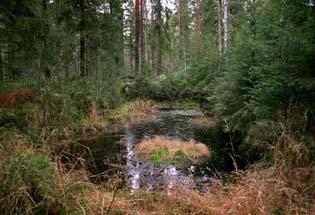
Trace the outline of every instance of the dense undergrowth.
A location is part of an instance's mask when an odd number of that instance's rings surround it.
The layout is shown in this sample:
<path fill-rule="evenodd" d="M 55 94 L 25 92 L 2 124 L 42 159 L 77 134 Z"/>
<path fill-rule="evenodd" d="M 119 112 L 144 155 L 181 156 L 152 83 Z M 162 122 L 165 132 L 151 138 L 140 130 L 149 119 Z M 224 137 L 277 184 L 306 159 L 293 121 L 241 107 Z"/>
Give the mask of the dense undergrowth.
<path fill-rule="evenodd" d="M 128 120 L 138 117 L 142 118 L 156 106 L 156 102 L 145 100 L 127 101 L 121 96 L 117 95 L 120 99 L 108 99 L 111 95 L 98 89 L 90 82 L 81 83 L 85 88 L 84 92 L 80 92 L 81 86 L 69 81 L 60 86 L 51 81 L 42 86 L 34 85 L 28 85 L 33 92 L 32 99 L 15 103 L 12 107 L 1 108 L 0 163 L 0 191 L 0 212 L 4 214 L 162 214 L 307 214 L 313 213 L 315 182 L 315 169 L 313 163 L 314 145 L 312 136 L 303 132 L 304 126 L 299 133 L 296 129 L 298 122 L 288 118 L 286 121 L 257 121 L 242 137 L 241 149 L 250 154 L 262 153 L 260 162 L 244 172 L 238 170 L 234 173 L 230 173 L 228 182 L 218 174 L 218 178 L 211 182 L 206 193 L 179 188 L 175 188 L 170 195 L 163 192 L 130 194 L 128 190 L 121 189 L 120 179 L 114 177 L 106 182 L 97 185 L 91 182 L 93 177 L 86 167 L 86 160 L 79 155 L 71 155 L 66 151 L 61 152 L 55 151 L 56 145 L 63 146 L 79 143 L 82 138 L 93 138 L 107 129 L 113 129 L 114 125 L 124 120 Z M 212 116 L 211 120 L 200 119 L 197 123 L 204 123 L 214 126 L 220 126 L 229 134 L 233 143 L 237 131 L 230 128 L 229 121 L 223 119 L 217 113 L 209 111 Z M 70 164 L 61 162 L 65 155 L 69 156 Z M 7 87 L 3 92 L 18 88 Z M 193 105 L 186 102 L 187 106 Z M 185 98 L 179 97 L 179 101 Z M 169 81 L 167 77 L 164 81 Z"/>
<path fill-rule="evenodd" d="M 90 80 L 79 81 L 75 80 L 66 81 L 61 84 L 53 80 L 49 80 L 39 84 L 25 81 L 21 84 L 15 83 L 1 86 L 0 131 L 0 214 L 92 214 L 88 205 L 88 200 L 84 194 L 85 190 L 93 191 L 96 187 L 89 179 L 90 173 L 86 172 L 86 157 L 72 154 L 66 147 L 77 144 L 86 139 L 93 139 L 108 130 L 115 129 L 114 125 L 133 117 L 143 117 L 147 111 L 151 111 L 153 102 L 140 100 L 127 103 L 120 94 L 120 87 L 108 89 L 104 83 L 100 84 L 96 81 Z M 65 159 L 72 162 L 61 162 Z"/>

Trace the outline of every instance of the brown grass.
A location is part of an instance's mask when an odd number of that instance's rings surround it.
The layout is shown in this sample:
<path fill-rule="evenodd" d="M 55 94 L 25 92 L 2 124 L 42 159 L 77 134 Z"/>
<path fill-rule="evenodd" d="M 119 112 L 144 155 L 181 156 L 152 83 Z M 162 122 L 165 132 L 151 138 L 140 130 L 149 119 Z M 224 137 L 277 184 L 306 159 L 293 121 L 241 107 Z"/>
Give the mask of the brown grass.
<path fill-rule="evenodd" d="M 9 92 L 3 93 L 0 94 L 0 107 L 7 108 L 12 108 L 18 105 L 28 102 L 32 101 L 34 98 L 34 94 L 32 90 L 26 89 L 18 89 Z"/>
<path fill-rule="evenodd" d="M 285 182 L 273 176 L 273 169 L 265 170 L 251 170 L 242 174 L 240 173 L 236 175 L 237 183 L 224 184 L 222 180 L 213 180 L 206 193 L 201 193 L 197 191 L 180 187 L 176 188 L 170 193 L 159 192 L 153 193 L 149 193 L 139 192 L 131 195 L 127 192 L 121 191 L 117 196 L 112 206 L 111 211 L 118 211 L 124 214 L 154 214 L 158 215 L 177 214 L 186 215 L 184 214 L 199 215 L 247 215 L 252 214 L 256 215 L 283 214 L 289 214 L 308 215 L 315 214 L 315 206 L 310 202 L 306 201 L 305 197 L 286 186 Z M 114 194 L 113 193 L 97 189 L 94 191 L 89 190 L 86 194 L 91 214 L 103 214 L 108 208 Z"/>
<path fill-rule="evenodd" d="M 256 214 L 312 214 L 315 212 L 314 207 L 309 201 L 308 205 L 303 196 L 286 186 L 285 182 L 272 176 L 272 170 L 256 171 L 251 171 L 239 176 L 238 182 L 234 184 L 223 184 L 222 181 L 218 181 L 212 185 L 207 193 L 203 194 L 193 191 L 179 189 L 172 198 L 177 204 L 181 204 L 179 199 L 185 199 L 185 202 L 182 207 L 186 207 L 188 211 L 191 207 L 191 212 L 188 214 L 212 214 L 225 215 L 229 214 L 233 215 Z"/>
<path fill-rule="evenodd" d="M 292 187 L 292 180 L 288 181 L 288 178 L 281 174 L 279 176 L 279 169 L 275 168 L 263 169 L 253 168 L 245 172 L 234 173 L 234 183 L 226 183 L 220 179 L 214 180 L 209 184 L 209 190 L 204 193 L 181 187 L 174 188 L 171 193 L 157 192 L 153 193 L 141 192 L 132 194 L 127 190 L 115 189 L 121 185 L 118 180 L 113 179 L 110 186 L 106 184 L 101 185 L 97 185 L 90 182 L 89 175 L 84 169 L 78 170 L 74 168 L 65 168 L 57 158 L 54 163 L 56 169 L 54 178 L 52 182 L 57 192 L 60 199 L 50 199 L 47 203 L 47 211 L 57 211 L 50 214 L 57 214 L 60 212 L 56 206 L 59 201 L 68 206 L 69 215 L 74 207 L 79 214 L 101 215 L 106 214 L 113 214 L 166 215 L 170 214 L 193 215 L 243 215 L 252 214 L 256 215 L 285 214 L 311 215 L 315 213 L 314 197 L 309 196 L 301 191 Z M 38 151 L 31 147 L 25 145 L 23 138 L 18 138 L 15 144 L 7 144 L 7 152 L 5 158 L 15 151 L 27 152 L 33 154 L 41 153 L 49 156 L 49 152 L 43 150 Z M 4 160 L 0 160 L 1 167 Z"/>
<path fill-rule="evenodd" d="M 203 193 L 186 188 L 178 187 L 173 189 L 170 193 L 158 192 L 150 193 L 140 192 L 132 194 L 127 190 L 119 190 L 115 188 L 121 183 L 114 180 L 113 186 L 91 184 L 89 173 L 84 170 L 84 160 L 79 157 L 72 168 L 66 168 L 57 156 L 50 160 L 52 155 L 48 149 L 52 148 L 47 144 L 39 148 L 30 146 L 29 139 L 12 131 L 3 132 L 0 141 L 0 192 L 7 191 L 4 185 L 4 165 L 8 165 L 8 161 L 12 161 L 17 152 L 29 154 L 36 156 L 41 155 L 46 156 L 55 170 L 52 179 L 47 181 L 47 188 L 53 188 L 53 193 L 48 193 L 44 198 L 48 214 L 61 214 L 60 206 L 66 210 L 65 214 L 89 214 L 93 215 L 114 214 L 138 214 L 142 215 L 151 214 L 161 215 L 166 214 L 196 215 L 207 214 L 215 215 L 278 214 L 285 214 L 310 215 L 315 214 L 315 169 L 311 158 L 312 154 L 306 149 L 304 139 L 296 140 L 291 133 L 285 130 L 273 148 L 274 154 L 274 166 L 266 169 L 253 168 L 245 172 L 234 173 L 234 183 L 227 183 L 219 179 L 212 181 L 207 192 Z M 155 153 L 155 149 L 166 148 L 168 152 L 175 154 L 177 150 L 193 159 L 198 159 L 203 156 L 211 156 L 209 150 L 202 144 L 194 141 L 184 142 L 164 137 L 156 137 L 150 140 L 145 140 L 137 146 L 138 153 L 144 157 Z M 20 203 L 15 200 L 21 197 L 23 193 L 25 201 L 30 201 L 31 196 L 22 182 L 16 182 L 16 188 L 0 199 L 0 210 L 13 211 L 5 214 L 14 214 L 14 207 L 21 207 Z M 98 116 L 94 107 L 88 119 L 96 123 L 102 123 L 103 119 Z M 140 106 L 136 105 L 134 107 L 144 107 L 138 113 L 143 113 L 149 107 L 139 102 Z M 28 214 L 33 214 L 34 203 L 28 204 Z M 9 177 L 10 181 L 17 181 L 18 177 Z M 37 174 L 23 179 L 36 178 Z M 80 169 L 74 167 L 81 163 Z M 20 176 L 18 168 L 15 175 Z M 69 139 L 74 138 L 69 134 Z"/>
<path fill-rule="evenodd" d="M 156 136 L 155 138 L 149 139 L 144 140 L 136 146 L 136 151 L 138 155 L 147 159 L 151 159 L 155 156 L 159 156 L 158 153 L 160 153 L 161 159 L 162 162 L 165 161 L 167 162 L 175 159 L 179 156 L 184 155 L 184 159 L 194 162 L 198 163 L 210 158 L 210 152 L 208 148 L 205 144 L 200 143 L 193 140 L 187 141 L 183 141 L 162 136 Z M 161 153 L 163 151 L 166 153 Z"/>
<path fill-rule="evenodd" d="M 140 123 L 144 121 L 149 121 L 156 120 L 155 114 L 151 114 L 157 112 L 158 112 L 158 110 L 154 108 L 155 102 L 151 100 L 145 100 L 139 99 L 137 100 L 131 101 L 115 109 L 108 112 L 107 115 L 108 115 L 107 119 L 111 122 L 117 125 L 127 123 L 135 124 Z"/>
<path fill-rule="evenodd" d="M 197 117 L 192 120 L 192 123 L 198 126 L 205 126 L 214 127 L 218 126 L 218 119 L 215 117 L 210 117 L 203 115 L 198 117 Z"/>

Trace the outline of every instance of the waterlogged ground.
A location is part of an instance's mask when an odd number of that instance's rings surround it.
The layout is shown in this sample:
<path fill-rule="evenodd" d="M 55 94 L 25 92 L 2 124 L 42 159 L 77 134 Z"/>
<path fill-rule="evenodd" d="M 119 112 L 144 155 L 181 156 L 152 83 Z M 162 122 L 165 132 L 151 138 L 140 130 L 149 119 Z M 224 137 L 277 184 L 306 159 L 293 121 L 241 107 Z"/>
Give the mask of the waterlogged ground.
<path fill-rule="evenodd" d="M 193 120 L 203 115 L 201 112 L 194 110 L 164 110 L 154 113 L 144 121 L 136 123 L 127 123 L 117 132 L 106 134 L 95 143 L 89 145 L 91 150 L 98 173 L 107 174 L 114 173 L 126 178 L 127 183 L 131 191 L 141 189 L 150 191 L 154 190 L 169 189 L 177 185 L 186 186 L 191 188 L 204 189 L 206 184 L 210 181 L 216 171 L 220 171 L 227 168 L 229 162 L 224 152 L 225 144 L 224 136 L 218 129 L 204 125 L 203 126 L 194 124 Z M 156 164 L 138 157 L 135 152 L 135 146 L 145 138 L 151 138 L 158 135 L 181 139 L 185 141 L 193 139 L 206 144 L 211 150 L 212 157 L 210 161 L 202 166 L 187 166 L 171 164 Z"/>

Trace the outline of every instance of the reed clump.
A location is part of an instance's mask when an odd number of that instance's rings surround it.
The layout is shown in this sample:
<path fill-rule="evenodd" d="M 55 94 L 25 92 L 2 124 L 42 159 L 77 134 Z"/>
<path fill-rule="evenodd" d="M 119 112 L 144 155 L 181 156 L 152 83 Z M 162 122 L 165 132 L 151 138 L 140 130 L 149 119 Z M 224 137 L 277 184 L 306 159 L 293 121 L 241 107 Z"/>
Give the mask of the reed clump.
<path fill-rule="evenodd" d="M 109 111 L 109 120 L 116 123 L 126 121 L 135 123 L 136 122 L 144 120 L 145 119 L 146 121 L 149 117 L 152 118 L 152 115 L 148 115 L 151 113 L 159 110 L 153 108 L 156 102 L 152 101 L 154 100 L 148 100 L 138 99 L 133 101 L 128 102 L 117 108 Z"/>
<path fill-rule="evenodd" d="M 205 144 L 198 142 L 194 140 L 187 141 L 183 141 L 178 139 L 172 139 L 168 137 L 161 136 L 157 136 L 151 139 L 146 139 L 144 140 L 136 146 L 136 151 L 138 155 L 146 159 L 152 160 L 153 162 L 160 163 L 169 163 L 182 162 L 197 163 L 201 163 L 211 158 L 211 154 L 209 148 Z"/>
<path fill-rule="evenodd" d="M 200 126 L 217 127 L 219 125 L 219 121 L 215 116 L 211 117 L 205 116 L 206 115 L 202 115 L 200 116 L 199 116 L 193 119 L 192 122 L 195 125 Z"/>

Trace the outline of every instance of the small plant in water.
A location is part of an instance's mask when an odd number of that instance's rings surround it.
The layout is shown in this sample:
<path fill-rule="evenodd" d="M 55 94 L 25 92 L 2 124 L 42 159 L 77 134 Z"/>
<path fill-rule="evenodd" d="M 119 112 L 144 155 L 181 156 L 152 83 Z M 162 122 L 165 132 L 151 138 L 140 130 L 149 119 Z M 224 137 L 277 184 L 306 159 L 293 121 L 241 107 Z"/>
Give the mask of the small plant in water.
<path fill-rule="evenodd" d="M 151 139 L 147 139 L 143 141 L 136 146 L 136 151 L 138 155 L 148 160 L 150 160 L 157 164 L 166 163 L 196 164 L 201 163 L 209 159 L 211 154 L 210 151 L 206 145 L 193 140 L 187 141 L 182 141 L 177 139 L 173 139 L 166 137 L 161 136 L 157 136 Z"/>

